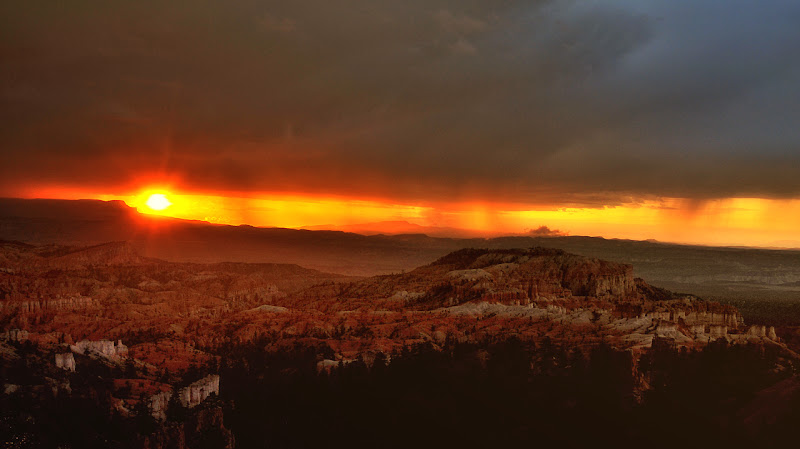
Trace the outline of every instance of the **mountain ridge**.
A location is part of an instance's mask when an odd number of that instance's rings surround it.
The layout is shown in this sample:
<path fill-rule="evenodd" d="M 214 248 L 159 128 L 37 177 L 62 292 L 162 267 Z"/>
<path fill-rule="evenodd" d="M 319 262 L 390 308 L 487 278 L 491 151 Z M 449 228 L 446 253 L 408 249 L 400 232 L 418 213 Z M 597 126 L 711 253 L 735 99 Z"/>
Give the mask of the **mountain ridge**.
<path fill-rule="evenodd" d="M 232 262 L 261 263 L 289 263 L 326 272 L 355 276 L 398 273 L 414 269 L 449 253 L 464 248 L 527 248 L 537 246 L 556 248 L 585 256 L 634 265 L 635 274 L 654 286 L 711 298 L 735 305 L 750 317 L 766 322 L 776 318 L 800 325 L 800 251 L 678 245 L 669 243 L 580 236 L 513 236 L 463 239 L 426 236 L 422 234 L 368 236 L 340 231 L 320 231 L 223 225 L 144 215 L 118 202 L 55 200 L 0 200 L 0 239 L 38 244 L 49 243 L 83 246 L 112 241 L 130 241 L 143 251 L 141 255 L 176 262 L 209 263 Z M 60 219 L 62 209 L 72 209 Z M 22 210 L 32 204 L 30 213 Z M 47 212 L 50 204 L 59 205 Z"/>

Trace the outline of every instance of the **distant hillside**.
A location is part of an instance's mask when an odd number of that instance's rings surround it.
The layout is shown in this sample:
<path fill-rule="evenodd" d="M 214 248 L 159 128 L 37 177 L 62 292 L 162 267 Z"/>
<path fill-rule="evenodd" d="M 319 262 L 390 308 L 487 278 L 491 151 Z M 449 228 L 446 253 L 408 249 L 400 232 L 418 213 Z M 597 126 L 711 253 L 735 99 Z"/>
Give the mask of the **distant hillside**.
<path fill-rule="evenodd" d="M 423 226 L 405 221 L 382 221 L 378 222 L 344 225 L 327 225 L 305 226 L 300 229 L 309 230 L 327 230 L 349 232 L 365 235 L 374 235 L 381 234 L 390 235 L 413 234 L 424 234 L 428 236 L 436 237 L 474 238 L 486 235 L 478 231 L 447 227 Z"/>
<path fill-rule="evenodd" d="M 134 245 L 128 242 L 112 242 L 84 248 L 75 249 L 63 255 L 46 259 L 46 265 L 56 268 L 73 268 L 78 266 L 117 265 L 131 265 L 144 263 L 147 260 L 139 254 Z"/>
<path fill-rule="evenodd" d="M 524 236 L 462 239 L 433 237 L 422 234 L 385 235 L 364 235 L 339 231 L 320 231 L 216 225 L 208 223 L 142 215 L 120 202 L 0 199 L 0 239 L 39 244 L 94 245 L 112 241 L 131 241 L 142 250 L 142 256 L 181 262 L 202 262 L 291 263 L 328 272 L 362 276 L 408 271 L 462 248 L 507 249 L 511 248 L 550 247 L 581 255 L 634 265 L 635 275 L 654 285 L 734 304 L 750 318 L 767 320 L 778 317 L 800 322 L 800 251 L 690 246 L 644 241 L 615 240 L 578 236 L 542 237 Z"/>

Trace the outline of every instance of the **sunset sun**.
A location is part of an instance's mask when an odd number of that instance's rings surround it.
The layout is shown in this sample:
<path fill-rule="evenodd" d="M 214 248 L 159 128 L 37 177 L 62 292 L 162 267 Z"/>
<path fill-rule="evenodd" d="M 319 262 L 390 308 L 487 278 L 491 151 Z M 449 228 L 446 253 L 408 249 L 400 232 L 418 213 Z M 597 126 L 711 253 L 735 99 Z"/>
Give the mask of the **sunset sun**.
<path fill-rule="evenodd" d="M 150 195 L 146 202 L 146 204 L 150 209 L 158 211 L 164 210 L 172 205 L 168 198 L 163 194 L 157 193 Z"/>

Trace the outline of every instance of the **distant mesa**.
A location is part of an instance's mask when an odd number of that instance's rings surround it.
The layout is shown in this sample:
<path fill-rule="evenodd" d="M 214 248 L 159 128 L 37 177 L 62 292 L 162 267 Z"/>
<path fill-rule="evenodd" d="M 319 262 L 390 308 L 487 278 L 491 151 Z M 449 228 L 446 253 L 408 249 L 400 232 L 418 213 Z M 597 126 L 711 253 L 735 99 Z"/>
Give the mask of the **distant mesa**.
<path fill-rule="evenodd" d="M 534 229 L 530 229 L 527 233 L 527 235 L 538 237 L 552 237 L 565 236 L 569 233 L 558 230 L 552 230 L 547 226 L 541 226 Z"/>
<path fill-rule="evenodd" d="M 73 221 L 77 220 L 89 222 L 99 220 L 115 219 L 131 215 L 135 210 L 126 205 L 123 201 L 117 200 L 106 201 L 89 199 L 75 200 L 40 199 L 0 198 L 0 217 L 34 218 L 39 219 L 53 219 Z"/>
<path fill-rule="evenodd" d="M 364 286 L 359 291 L 370 292 L 368 284 L 373 286 L 372 290 L 379 294 L 389 296 L 406 307 L 427 309 L 452 306 L 475 301 L 485 301 L 527 306 L 541 300 L 569 300 L 576 297 L 608 298 L 623 300 L 640 297 L 641 293 L 633 275 L 633 266 L 588 258 L 567 253 L 562 250 L 538 247 L 529 249 L 463 249 L 444 256 L 430 264 L 397 276 L 392 279 L 393 292 L 383 292 L 380 285 L 381 279 L 368 279 L 361 282 Z"/>
<path fill-rule="evenodd" d="M 322 230 L 329 230 L 354 233 L 365 235 L 397 235 L 420 234 L 432 237 L 453 238 L 469 238 L 486 237 L 488 233 L 479 231 L 448 227 L 424 226 L 408 222 L 409 221 L 385 221 L 355 224 L 345 225 L 335 225 L 329 224 L 325 225 L 305 226 L 300 229 L 321 231 Z"/>

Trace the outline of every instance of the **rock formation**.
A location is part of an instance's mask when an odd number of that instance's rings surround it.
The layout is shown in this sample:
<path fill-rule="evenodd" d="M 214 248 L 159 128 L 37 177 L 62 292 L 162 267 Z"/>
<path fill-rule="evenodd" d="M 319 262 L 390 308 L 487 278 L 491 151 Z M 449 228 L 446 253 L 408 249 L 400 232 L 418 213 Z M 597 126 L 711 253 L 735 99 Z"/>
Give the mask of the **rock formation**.
<path fill-rule="evenodd" d="M 697 324 L 718 325 L 737 327 L 744 324 L 743 317 L 737 313 L 724 313 L 702 312 L 691 312 L 686 314 L 684 319 L 687 325 Z"/>
<path fill-rule="evenodd" d="M 179 399 L 181 403 L 184 407 L 191 408 L 198 405 L 212 394 L 219 395 L 219 387 L 220 379 L 219 375 L 209 375 L 185 387 L 178 391 Z"/>
<path fill-rule="evenodd" d="M 774 341 L 779 341 L 779 339 L 776 333 L 775 328 L 774 326 L 770 326 L 767 332 L 767 338 Z"/>
<path fill-rule="evenodd" d="M 710 325 L 708 333 L 712 339 L 724 337 L 728 335 L 728 327 L 723 325 Z"/>
<path fill-rule="evenodd" d="M 65 370 L 75 372 L 76 368 L 75 360 L 72 351 L 67 353 L 55 354 L 55 363 L 56 367 L 61 368 Z"/>
<path fill-rule="evenodd" d="M 0 335 L 4 339 L 10 341 L 18 342 L 22 342 L 28 340 L 29 336 L 29 332 L 26 330 L 15 329 L 11 329 L 6 332 Z"/>
<path fill-rule="evenodd" d="M 82 369 L 110 365 L 116 384 L 109 392 L 121 406 L 116 409 L 130 418 L 146 404 L 155 418 L 165 420 L 170 401 L 195 409 L 185 417 L 215 408 L 213 404 L 196 407 L 220 391 L 220 377 L 213 374 L 174 391 L 169 384 L 186 377 L 188 367 L 197 366 L 215 372 L 210 362 L 238 345 L 254 343 L 258 351 L 275 354 L 306 348 L 313 352 L 302 362 L 315 360 L 318 372 L 331 371 L 358 359 L 369 369 L 422 344 L 438 351 L 458 342 L 467 347 L 479 347 L 511 336 L 533 347 L 546 339 L 556 345 L 587 352 L 600 343 L 639 357 L 662 343 L 698 351 L 713 340 L 722 339 L 733 344 L 762 345 L 778 349 L 776 329 L 763 326 L 744 326 L 742 316 L 732 307 L 668 292 L 634 278 L 631 266 L 536 248 L 521 250 L 463 250 L 444 257 L 435 262 L 406 273 L 340 282 L 321 277 L 322 282 L 296 281 L 297 289 L 283 291 L 283 278 L 313 276 L 304 270 L 246 265 L 183 265 L 164 262 L 126 266 L 124 249 L 118 260 L 122 264 L 63 271 L 56 270 L 2 274 L 3 310 L 14 311 L 3 330 L 18 326 L 2 334 L 3 339 L 14 341 L 32 340 L 32 345 L 0 344 L 0 349 L 10 354 L 38 346 L 46 373 L 74 380 L 74 376 L 52 369 L 52 364 L 66 371 L 75 371 L 76 358 Z M 104 259 L 80 255 L 78 264 Z M 67 354 L 61 348 L 74 339 L 78 340 Z M 166 422 L 164 428 L 179 428 L 178 422 Z M 131 345 L 130 353 L 122 341 L 111 339 L 123 338 Z M 114 358 L 127 356 L 124 365 Z M 64 313 L 39 313 L 55 309 Z M 106 335 L 108 340 L 88 340 Z"/>
<path fill-rule="evenodd" d="M 162 421 L 166 419 L 166 413 L 168 406 L 170 400 L 172 396 L 172 391 L 163 391 L 151 396 L 148 400 L 148 405 L 152 415 L 155 418 Z"/>
<path fill-rule="evenodd" d="M 689 326 L 689 330 L 692 335 L 693 333 L 693 336 L 698 337 L 702 336 L 706 333 L 705 329 L 705 325 L 701 324 L 697 324 Z"/>
<path fill-rule="evenodd" d="M 560 250 L 540 248 L 510 250 L 464 249 L 447 255 L 430 264 L 401 275 L 392 277 L 392 290 L 383 293 L 383 298 L 389 298 L 402 304 L 420 307 L 451 306 L 475 300 L 512 304 L 527 305 L 534 301 L 566 299 L 578 297 L 623 299 L 639 295 L 631 265 L 609 262 L 568 254 Z M 382 278 L 375 278 L 362 282 L 357 288 L 374 295 L 387 287 L 387 283 L 376 285 L 375 281 Z"/>
<path fill-rule="evenodd" d="M 220 375 L 209 375 L 179 390 L 175 393 L 172 391 L 162 391 L 147 398 L 149 408 L 153 417 L 163 421 L 166 417 L 166 413 L 168 405 L 174 394 L 178 394 L 178 399 L 183 407 L 192 408 L 197 406 L 213 394 L 219 395 Z"/>
<path fill-rule="evenodd" d="M 12 300 L 0 301 L 0 313 L 20 312 L 23 313 L 32 313 L 48 311 L 78 310 L 87 308 L 92 305 L 92 298 L 77 296 L 75 297 L 36 300 Z"/>
<path fill-rule="evenodd" d="M 657 326 L 656 332 L 659 334 L 664 334 L 672 332 L 677 332 L 678 328 L 677 324 L 669 322 L 660 322 Z"/>
<path fill-rule="evenodd" d="M 774 341 L 778 341 L 775 329 L 772 325 L 768 327 L 764 325 L 751 325 L 745 335 L 749 337 L 765 338 Z"/>
<path fill-rule="evenodd" d="M 90 353 L 99 355 L 110 358 L 117 357 L 125 354 L 128 352 L 128 348 L 118 339 L 116 343 L 109 340 L 89 341 L 91 340 L 82 340 L 71 346 L 72 352 L 80 354 L 88 354 Z"/>

